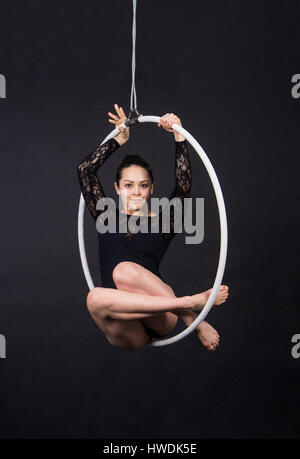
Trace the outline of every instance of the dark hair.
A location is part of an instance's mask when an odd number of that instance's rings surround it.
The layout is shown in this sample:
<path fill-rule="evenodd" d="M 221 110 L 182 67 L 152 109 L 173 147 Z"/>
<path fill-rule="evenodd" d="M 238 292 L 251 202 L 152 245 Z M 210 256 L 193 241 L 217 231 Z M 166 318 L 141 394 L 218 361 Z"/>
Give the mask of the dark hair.
<path fill-rule="evenodd" d="M 129 167 L 133 165 L 136 165 L 142 167 L 147 170 L 149 176 L 152 184 L 154 179 L 151 167 L 150 166 L 140 155 L 126 155 L 123 159 L 117 170 L 116 175 L 116 181 L 119 187 L 119 181 L 120 181 L 123 169 Z"/>

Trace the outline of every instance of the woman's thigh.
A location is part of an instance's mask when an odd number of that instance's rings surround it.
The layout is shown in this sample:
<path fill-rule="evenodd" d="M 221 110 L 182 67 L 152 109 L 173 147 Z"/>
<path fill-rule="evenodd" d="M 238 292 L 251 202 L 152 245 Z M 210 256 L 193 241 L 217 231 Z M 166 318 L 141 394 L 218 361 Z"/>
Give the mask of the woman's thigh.
<path fill-rule="evenodd" d="M 152 337 L 164 336 L 170 333 L 176 325 L 178 318 L 175 314 L 168 312 L 160 313 L 145 319 L 123 320 L 113 319 L 107 316 L 95 315 L 89 312 L 98 326 L 102 330 L 109 342 L 117 347 L 128 350 L 136 350 L 141 348 L 147 344 Z M 118 289 L 137 293 L 157 296 L 176 296 L 172 288 L 159 277 L 139 264 L 131 262 L 121 262 L 117 267 L 118 276 L 113 277 Z M 134 282 L 137 275 L 139 282 Z M 150 333 L 152 329 L 157 335 Z"/>
<path fill-rule="evenodd" d="M 123 320 L 113 319 L 109 317 L 105 316 L 105 317 L 97 315 L 90 313 L 95 322 L 105 335 L 109 342 L 115 346 L 121 348 L 125 350 L 137 350 L 143 347 L 149 342 L 150 338 L 145 329 L 140 319 L 128 320 Z"/>
<path fill-rule="evenodd" d="M 163 296 L 174 297 L 176 296 L 173 290 L 163 279 L 144 267 L 136 263 L 127 261 L 119 263 L 115 268 L 113 276 L 115 283 L 119 289 L 136 293 L 158 296 Z M 141 320 L 146 327 L 146 329 L 150 328 L 156 332 L 158 336 L 164 336 L 170 333 L 176 326 L 178 319 L 177 315 L 176 315 L 171 312 L 164 312 Z M 156 337 L 155 334 L 151 334 L 151 331 L 146 330 L 151 336 Z"/>
<path fill-rule="evenodd" d="M 174 313 L 168 312 L 164 312 L 148 318 L 141 319 L 142 323 L 146 326 L 146 331 L 148 332 L 147 327 L 155 331 L 158 336 L 154 334 L 148 333 L 151 336 L 156 337 L 160 336 L 162 337 L 171 333 L 174 329 L 178 321 L 178 317 Z"/>

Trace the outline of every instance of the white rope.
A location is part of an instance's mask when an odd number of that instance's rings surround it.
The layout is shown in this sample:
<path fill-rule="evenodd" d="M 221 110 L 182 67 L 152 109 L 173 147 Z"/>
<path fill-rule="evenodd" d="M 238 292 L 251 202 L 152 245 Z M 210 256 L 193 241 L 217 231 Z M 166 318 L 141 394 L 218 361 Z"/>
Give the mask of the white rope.
<path fill-rule="evenodd" d="M 133 16 L 132 37 L 132 82 L 131 91 L 130 106 L 130 110 L 133 111 L 135 110 L 133 109 L 137 109 L 137 100 L 135 82 L 136 57 L 136 10 L 137 0 L 133 0 Z M 134 98 L 134 105 L 133 102 L 133 96 Z"/>

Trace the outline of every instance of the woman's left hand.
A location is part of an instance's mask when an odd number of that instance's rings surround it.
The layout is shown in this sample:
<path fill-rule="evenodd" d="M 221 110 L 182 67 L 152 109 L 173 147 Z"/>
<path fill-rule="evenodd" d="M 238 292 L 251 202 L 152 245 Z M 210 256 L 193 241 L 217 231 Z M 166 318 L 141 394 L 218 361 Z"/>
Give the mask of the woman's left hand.
<path fill-rule="evenodd" d="M 129 140 L 129 134 L 130 128 L 128 127 L 125 128 L 120 125 L 122 124 L 126 121 L 127 117 L 122 107 L 120 107 L 116 104 L 114 104 L 114 105 L 117 115 L 114 114 L 110 112 L 107 112 L 111 119 L 107 120 L 110 122 L 114 124 L 118 128 L 120 132 L 115 138 L 121 146 Z"/>
<path fill-rule="evenodd" d="M 182 141 L 186 138 L 173 129 L 170 127 L 174 124 L 179 124 L 177 125 L 182 126 L 180 118 L 175 115 L 176 114 L 170 113 L 166 114 L 160 118 L 160 122 L 158 123 L 158 127 L 162 127 L 169 132 L 173 132 L 176 141 Z"/>

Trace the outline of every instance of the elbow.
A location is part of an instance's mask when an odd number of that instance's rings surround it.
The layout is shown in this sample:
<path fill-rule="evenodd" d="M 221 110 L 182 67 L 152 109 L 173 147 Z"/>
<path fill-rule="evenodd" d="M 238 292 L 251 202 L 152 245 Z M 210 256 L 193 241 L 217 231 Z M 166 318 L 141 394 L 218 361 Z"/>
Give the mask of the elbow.
<path fill-rule="evenodd" d="M 81 161 L 77 166 L 77 172 L 79 176 L 81 176 L 86 175 L 89 170 L 89 166 L 87 162 L 85 161 Z"/>
<path fill-rule="evenodd" d="M 81 165 L 81 164 L 80 162 L 77 166 L 77 173 L 79 180 L 83 177 L 83 169 Z"/>
<path fill-rule="evenodd" d="M 190 197 L 191 188 L 190 187 L 186 190 L 185 195 L 185 197 L 188 198 Z"/>
<path fill-rule="evenodd" d="M 190 197 L 191 187 L 191 182 L 187 183 L 183 188 L 182 191 L 185 197 Z"/>
<path fill-rule="evenodd" d="M 77 166 L 77 171 L 79 171 L 83 170 L 84 166 L 84 162 L 81 161 Z"/>

